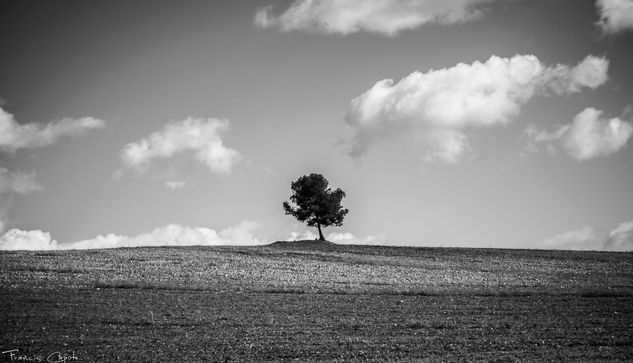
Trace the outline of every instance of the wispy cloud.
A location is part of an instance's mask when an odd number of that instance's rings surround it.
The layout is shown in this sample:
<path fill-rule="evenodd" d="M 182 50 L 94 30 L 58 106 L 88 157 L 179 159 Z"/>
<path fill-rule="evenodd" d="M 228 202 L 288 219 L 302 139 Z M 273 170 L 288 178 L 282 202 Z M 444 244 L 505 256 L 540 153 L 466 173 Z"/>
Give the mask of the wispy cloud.
<path fill-rule="evenodd" d="M 7 198 L 1 195 L 0 196 L 0 234 L 4 232 L 6 230 L 7 226 L 7 222 L 6 220 L 8 213 L 9 206 L 5 204 L 11 201 Z"/>
<path fill-rule="evenodd" d="M 597 0 L 596 4 L 600 17 L 598 24 L 605 34 L 614 34 L 633 30 L 633 0 Z"/>
<path fill-rule="evenodd" d="M 91 117 L 87 117 L 75 119 L 71 118 L 66 118 L 45 124 L 34 123 L 22 124 L 17 123 L 13 115 L 0 108 L 0 151 L 14 152 L 19 149 L 37 148 L 47 146 L 54 143 L 63 136 L 74 136 L 82 134 L 89 130 L 98 129 L 105 127 L 105 121 Z"/>
<path fill-rule="evenodd" d="M 309 231 L 300 232 L 294 231 L 290 233 L 289 237 L 286 238 L 286 240 L 291 241 L 312 240 L 315 240 L 319 238 L 317 234 L 313 232 L 308 230 Z"/>
<path fill-rule="evenodd" d="M 347 232 L 331 232 L 325 236 L 326 240 L 332 242 L 340 244 L 384 244 L 386 239 L 385 235 L 380 234 L 378 235 L 370 235 L 363 238 L 356 237 L 354 234 Z M 285 240 L 291 241 L 312 240 L 318 239 L 318 235 L 311 230 L 307 230 L 302 232 L 294 231 L 290 232 L 290 234 Z"/>
<path fill-rule="evenodd" d="M 0 107 L 0 152 L 13 153 L 21 149 L 30 149 L 43 147 L 53 144 L 63 137 L 80 135 L 90 130 L 103 128 L 107 125 L 105 121 L 91 117 L 86 117 L 77 119 L 67 118 L 45 124 L 35 123 L 20 124 L 15 120 L 14 116 Z M 8 223 L 9 212 L 15 194 L 24 194 L 44 189 L 36 180 L 36 171 L 13 171 L 0 166 L 0 234 L 4 231 Z M 5 101 L 0 101 L 0 105 Z"/>
<path fill-rule="evenodd" d="M 172 190 L 181 189 L 186 187 L 187 183 L 183 181 L 167 181 L 164 183 L 166 187 Z"/>
<path fill-rule="evenodd" d="M 414 29 L 429 23 L 451 24 L 467 22 L 481 17 L 489 4 L 496 0 L 342 0 L 296 0 L 284 11 L 278 15 L 274 15 L 274 10 L 272 5 L 261 8 L 255 14 L 254 25 L 263 28 L 276 28 L 285 32 L 296 30 L 343 35 L 355 33 L 363 31 L 393 36 L 404 30 Z"/>
<path fill-rule="evenodd" d="M 17 229 L 11 229 L 0 237 L 0 250 L 53 250 L 58 248 L 58 245 L 56 241 L 52 239 L 50 233 L 39 230 L 33 230 L 25 231 Z"/>
<path fill-rule="evenodd" d="M 615 228 L 609 232 L 608 236 L 604 244 L 604 249 L 611 251 L 633 251 L 633 221 L 629 221 L 621 223 Z"/>
<path fill-rule="evenodd" d="M 593 108 L 587 108 L 577 115 L 572 123 L 560 126 L 550 131 L 544 130 L 532 125 L 528 125 L 524 132 L 528 140 L 527 151 L 536 152 L 544 145 L 549 150 L 556 150 L 561 148 L 570 156 L 580 162 L 615 153 L 625 147 L 633 132 L 633 126 L 630 122 L 624 121 L 617 117 L 609 119 L 602 117 L 603 112 Z"/>
<path fill-rule="evenodd" d="M 602 234 L 590 227 L 584 227 L 580 229 L 566 232 L 549 238 L 537 245 L 542 248 L 551 249 L 583 250 L 618 251 L 633 251 L 633 221 L 620 223 L 620 224 L 606 234 Z"/>
<path fill-rule="evenodd" d="M 0 233 L 3 233 L 8 223 L 8 216 L 13 203 L 13 198 L 14 194 L 26 194 L 31 192 L 43 190 L 43 187 L 37 182 L 36 177 L 37 173 L 34 171 L 12 171 L 4 167 L 0 167 Z"/>
<path fill-rule="evenodd" d="M 219 232 L 205 227 L 190 227 L 173 224 L 158 228 L 150 232 L 131 237 L 113 234 L 100 235 L 92 239 L 84 240 L 68 243 L 60 243 L 52 239 L 51 234 L 40 230 L 24 231 L 17 229 L 11 229 L 0 238 L 0 250 L 45 250 L 68 249 L 91 249 L 150 246 L 180 246 L 203 245 L 256 245 L 264 243 L 253 235 L 253 231 L 258 228 L 258 224 L 250 221 L 244 221 L 236 226 L 227 228 Z"/>
<path fill-rule="evenodd" d="M 204 164 L 213 172 L 223 174 L 230 173 L 233 166 L 241 160 L 240 152 L 226 147 L 223 142 L 223 134 L 229 129 L 229 120 L 210 118 L 205 119 L 199 118 L 188 118 L 182 121 L 169 123 L 161 129 L 138 141 L 127 144 L 121 152 L 121 158 L 125 166 L 141 173 L 145 172 L 153 159 L 168 158 L 181 153 L 189 151 L 193 152 L 196 160 Z"/>
<path fill-rule="evenodd" d="M 26 194 L 34 191 L 38 191 L 43 189 L 41 185 L 36 180 L 37 173 L 34 171 L 11 171 L 5 167 L 0 167 L 0 194 L 9 193 Z"/>
<path fill-rule="evenodd" d="M 596 88 L 607 81 L 608 62 L 605 58 L 588 56 L 576 66 L 558 65 L 550 67 L 543 64 L 534 55 L 517 55 L 511 58 L 492 57 L 485 62 L 462 63 L 450 68 L 431 70 L 425 73 L 414 72 L 396 83 L 391 79 L 382 80 L 351 102 L 346 121 L 353 134 L 349 141 L 351 157 L 360 158 L 377 142 L 387 139 L 395 139 L 408 142 L 417 148 L 425 161 L 459 162 L 471 149 L 465 130 L 469 128 L 488 127 L 510 123 L 520 112 L 523 105 L 536 95 L 563 94 L 578 92 L 583 88 Z"/>

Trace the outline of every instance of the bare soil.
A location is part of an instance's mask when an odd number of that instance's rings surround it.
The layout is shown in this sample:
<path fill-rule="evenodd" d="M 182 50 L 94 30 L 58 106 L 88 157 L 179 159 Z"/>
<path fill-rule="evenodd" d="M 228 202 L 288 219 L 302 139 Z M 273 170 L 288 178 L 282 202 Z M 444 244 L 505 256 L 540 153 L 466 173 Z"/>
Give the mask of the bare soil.
<path fill-rule="evenodd" d="M 292 242 L 260 247 L 165 247 L 80 251 L 0 252 L 0 352 L 0 362 L 18 358 L 48 361 L 281 361 L 288 360 L 311 361 L 631 361 L 633 357 L 633 253 L 351 246 L 305 242 Z"/>

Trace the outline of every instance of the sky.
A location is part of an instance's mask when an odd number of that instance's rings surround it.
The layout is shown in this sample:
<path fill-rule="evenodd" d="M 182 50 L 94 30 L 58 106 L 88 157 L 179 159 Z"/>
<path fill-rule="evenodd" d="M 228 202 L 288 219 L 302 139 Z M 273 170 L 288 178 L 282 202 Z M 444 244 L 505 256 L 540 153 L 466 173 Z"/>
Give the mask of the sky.
<path fill-rule="evenodd" d="M 282 203 L 290 197 L 290 183 L 305 174 L 319 173 L 348 194 L 342 204 L 350 210 L 342 226 L 325 228 L 326 239 L 339 243 L 423 246 L 607 250 L 633 250 L 633 0 L 332 0 L 66 1 L 0 1 L 0 249 L 52 249 L 205 244 L 264 244 L 280 240 L 316 238 L 316 231 L 283 214 Z"/>

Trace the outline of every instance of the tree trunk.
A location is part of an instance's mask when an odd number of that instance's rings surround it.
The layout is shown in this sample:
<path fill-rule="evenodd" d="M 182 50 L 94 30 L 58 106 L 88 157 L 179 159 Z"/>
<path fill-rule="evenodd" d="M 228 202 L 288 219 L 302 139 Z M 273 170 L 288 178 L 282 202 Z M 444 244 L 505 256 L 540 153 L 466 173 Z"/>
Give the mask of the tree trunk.
<path fill-rule="evenodd" d="M 318 230 L 319 234 L 319 240 L 321 241 L 325 241 L 325 239 L 322 233 L 321 227 L 319 223 L 317 223 Z"/>

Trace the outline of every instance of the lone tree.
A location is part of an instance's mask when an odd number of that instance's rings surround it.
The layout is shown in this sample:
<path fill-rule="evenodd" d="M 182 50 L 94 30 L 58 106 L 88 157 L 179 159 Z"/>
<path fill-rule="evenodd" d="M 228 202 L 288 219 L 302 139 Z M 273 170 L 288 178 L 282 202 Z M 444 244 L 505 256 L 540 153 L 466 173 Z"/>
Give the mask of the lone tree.
<path fill-rule="evenodd" d="M 320 174 L 314 173 L 302 176 L 290 184 L 293 192 L 290 198 L 292 205 L 286 201 L 282 202 L 285 214 L 294 216 L 299 222 L 306 222 L 308 226 L 317 227 L 319 234 L 319 240 L 325 241 L 321 227 L 334 226 L 341 226 L 345 215 L 350 211 L 341 206 L 341 200 L 347 195 L 339 188 L 332 190 L 328 186 L 328 181 Z"/>

